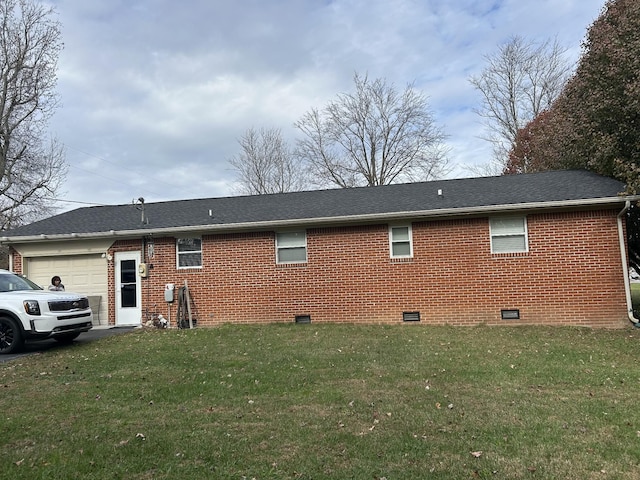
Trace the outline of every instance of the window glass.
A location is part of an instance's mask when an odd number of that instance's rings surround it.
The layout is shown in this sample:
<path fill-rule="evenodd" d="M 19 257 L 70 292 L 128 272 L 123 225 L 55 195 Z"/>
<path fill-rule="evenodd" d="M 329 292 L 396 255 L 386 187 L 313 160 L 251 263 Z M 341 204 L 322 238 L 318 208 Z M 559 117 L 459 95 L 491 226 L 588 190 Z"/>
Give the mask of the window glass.
<path fill-rule="evenodd" d="M 524 217 L 510 218 L 495 218 L 491 220 L 491 227 L 494 234 L 506 235 L 515 234 L 523 234 L 525 226 Z"/>
<path fill-rule="evenodd" d="M 526 248 L 525 238 L 522 236 L 506 236 L 502 237 L 497 237 L 493 238 L 492 245 L 493 249 L 493 253 L 525 252 Z"/>
<path fill-rule="evenodd" d="M 394 226 L 389 228 L 391 257 L 393 258 L 398 257 L 412 257 L 412 232 L 410 226 Z"/>
<path fill-rule="evenodd" d="M 285 233 L 278 233 L 277 236 L 278 247 L 281 248 L 304 246 L 306 242 L 306 232 L 287 232 Z"/>
<path fill-rule="evenodd" d="M 0 274 L 0 292 L 4 292 L 20 290 L 42 290 L 42 288 L 34 283 L 30 280 L 23 276 L 9 273 Z"/>
<path fill-rule="evenodd" d="M 392 246 L 392 256 L 395 257 L 407 257 L 411 255 L 411 250 L 409 242 L 405 242 L 407 243 L 394 243 Z"/>
<path fill-rule="evenodd" d="M 137 272 L 135 267 L 136 263 L 136 260 L 124 260 L 120 262 L 120 283 L 135 283 L 136 281 Z"/>
<path fill-rule="evenodd" d="M 202 267 L 202 244 L 200 238 L 181 238 L 177 240 L 177 260 L 178 268 L 187 268 Z"/>
<path fill-rule="evenodd" d="M 277 263 L 302 263 L 307 261 L 306 246 L 306 231 L 297 231 L 295 232 L 287 232 L 277 233 L 276 236 Z"/>
<path fill-rule="evenodd" d="M 278 259 L 279 263 L 298 262 L 306 262 L 306 249 L 301 247 L 302 248 L 296 248 L 280 249 Z"/>
<path fill-rule="evenodd" d="M 137 294 L 136 296 L 137 289 L 135 284 L 127 284 L 121 286 L 121 307 L 137 307 Z"/>
<path fill-rule="evenodd" d="M 501 217 L 490 219 L 491 249 L 492 253 L 511 253 L 524 252 L 528 251 L 526 217 Z"/>

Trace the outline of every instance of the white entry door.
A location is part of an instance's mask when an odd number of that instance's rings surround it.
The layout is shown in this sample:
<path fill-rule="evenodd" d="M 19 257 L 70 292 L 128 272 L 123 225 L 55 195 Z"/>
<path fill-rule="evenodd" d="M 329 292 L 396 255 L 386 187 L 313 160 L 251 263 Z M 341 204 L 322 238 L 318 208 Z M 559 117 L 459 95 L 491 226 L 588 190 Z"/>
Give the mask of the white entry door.
<path fill-rule="evenodd" d="M 121 326 L 132 326 L 141 324 L 142 311 L 141 310 L 141 298 L 140 278 L 138 274 L 138 270 L 141 259 L 141 252 L 115 252 L 115 289 L 116 325 Z"/>

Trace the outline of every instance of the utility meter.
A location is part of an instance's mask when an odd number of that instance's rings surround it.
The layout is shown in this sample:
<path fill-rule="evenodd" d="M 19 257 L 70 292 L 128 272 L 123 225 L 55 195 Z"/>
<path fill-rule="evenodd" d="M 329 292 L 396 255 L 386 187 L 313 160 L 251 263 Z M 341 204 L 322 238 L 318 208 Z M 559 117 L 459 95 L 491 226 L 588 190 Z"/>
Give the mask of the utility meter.
<path fill-rule="evenodd" d="M 146 263 L 140 263 L 138 267 L 138 270 L 140 277 L 146 278 L 148 274 L 148 267 Z"/>
<path fill-rule="evenodd" d="M 174 298 L 175 284 L 166 284 L 165 287 L 165 301 L 169 303 L 170 303 L 174 302 Z"/>

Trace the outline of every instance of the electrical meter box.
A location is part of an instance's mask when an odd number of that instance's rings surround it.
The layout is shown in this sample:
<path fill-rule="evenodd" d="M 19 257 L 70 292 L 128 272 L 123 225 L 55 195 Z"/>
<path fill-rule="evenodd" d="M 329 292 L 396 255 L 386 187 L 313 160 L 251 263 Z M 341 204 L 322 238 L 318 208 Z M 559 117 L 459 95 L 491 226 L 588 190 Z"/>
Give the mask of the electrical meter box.
<path fill-rule="evenodd" d="M 138 269 L 138 270 L 140 277 L 145 278 L 147 277 L 148 273 L 148 267 L 146 263 L 140 263 Z"/>
<path fill-rule="evenodd" d="M 175 284 L 166 284 L 165 287 L 165 301 L 169 303 L 175 302 L 174 301 Z"/>

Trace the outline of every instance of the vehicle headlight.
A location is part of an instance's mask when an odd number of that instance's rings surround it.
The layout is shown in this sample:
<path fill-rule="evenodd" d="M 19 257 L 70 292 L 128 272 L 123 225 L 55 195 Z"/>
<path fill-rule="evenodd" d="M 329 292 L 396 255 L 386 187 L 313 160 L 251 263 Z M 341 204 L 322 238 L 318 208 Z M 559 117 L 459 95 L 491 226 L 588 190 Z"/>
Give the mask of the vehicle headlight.
<path fill-rule="evenodd" d="M 38 301 L 34 300 L 27 300 L 23 301 L 24 308 L 27 314 L 34 315 L 41 315 L 41 311 L 40 310 Z"/>

